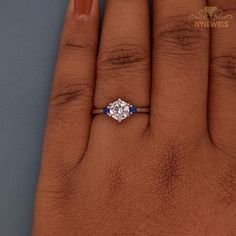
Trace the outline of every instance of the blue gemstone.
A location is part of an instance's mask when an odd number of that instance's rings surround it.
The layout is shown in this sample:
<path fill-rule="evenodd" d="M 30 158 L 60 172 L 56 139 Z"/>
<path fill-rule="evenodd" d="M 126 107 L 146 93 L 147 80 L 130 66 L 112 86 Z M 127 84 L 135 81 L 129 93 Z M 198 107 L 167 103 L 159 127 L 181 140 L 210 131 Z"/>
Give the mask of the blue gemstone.
<path fill-rule="evenodd" d="M 105 114 L 109 114 L 110 113 L 110 109 L 107 107 L 106 106 L 103 110 L 104 115 Z"/>
<path fill-rule="evenodd" d="M 131 107 L 130 108 L 130 112 L 133 113 L 137 113 L 137 107 L 133 106 Z"/>

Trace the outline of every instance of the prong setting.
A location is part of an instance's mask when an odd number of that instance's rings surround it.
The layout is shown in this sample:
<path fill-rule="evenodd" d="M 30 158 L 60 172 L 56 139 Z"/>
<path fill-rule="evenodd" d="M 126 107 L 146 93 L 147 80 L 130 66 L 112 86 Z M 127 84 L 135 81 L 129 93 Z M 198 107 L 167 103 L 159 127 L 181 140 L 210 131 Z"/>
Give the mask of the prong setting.
<path fill-rule="evenodd" d="M 103 113 L 116 120 L 119 122 L 123 121 L 124 120 L 129 117 L 133 114 L 137 112 L 137 108 L 135 106 L 131 105 L 128 103 L 124 101 L 119 98 L 119 99 L 111 103 L 106 107 L 102 110 L 104 111 Z"/>

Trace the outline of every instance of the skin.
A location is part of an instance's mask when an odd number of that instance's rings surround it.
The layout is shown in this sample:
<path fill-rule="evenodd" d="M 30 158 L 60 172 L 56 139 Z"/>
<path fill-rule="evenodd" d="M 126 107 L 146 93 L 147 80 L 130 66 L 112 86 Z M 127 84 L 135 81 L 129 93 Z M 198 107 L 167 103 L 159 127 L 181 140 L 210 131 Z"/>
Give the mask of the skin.
<path fill-rule="evenodd" d="M 70 2 L 61 41 L 55 74 L 47 124 L 41 169 L 36 197 L 33 231 L 33 236 L 72 236 L 151 235 L 155 236 L 174 235 L 196 235 L 231 236 L 236 235 L 236 72 L 236 20 L 236 1 L 210 0 L 209 5 L 217 6 L 227 14 L 231 14 L 233 18 L 228 28 L 195 28 L 188 15 L 198 15 L 199 10 L 207 5 L 204 0 L 178 0 L 153 1 L 153 31 L 150 32 L 150 20 L 147 0 L 107 0 L 105 15 L 100 43 L 98 45 L 98 2 L 94 0 L 89 14 L 74 14 L 74 0 Z M 100 108 L 119 98 L 141 107 L 151 107 L 151 114 L 137 114 L 120 123 L 103 115 L 91 116 L 92 107 Z"/>

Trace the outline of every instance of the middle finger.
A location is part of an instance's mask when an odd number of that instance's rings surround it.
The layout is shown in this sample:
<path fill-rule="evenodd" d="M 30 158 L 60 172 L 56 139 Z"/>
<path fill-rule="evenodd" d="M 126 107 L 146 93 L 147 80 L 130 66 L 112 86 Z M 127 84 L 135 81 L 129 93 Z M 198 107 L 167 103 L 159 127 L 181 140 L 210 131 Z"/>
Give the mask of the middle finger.
<path fill-rule="evenodd" d="M 209 58 L 209 30 L 201 27 L 196 27 L 195 22 L 190 19 L 190 15 L 194 15 L 198 16 L 198 12 L 206 6 L 206 0 L 182 0 L 176 1 L 170 0 L 162 1 L 154 0 L 154 31 L 153 74 L 152 97 L 152 114 L 150 119 L 151 127 L 153 126 L 155 131 L 160 129 L 164 132 L 170 131 L 179 134 L 184 134 L 185 138 L 189 139 L 197 139 L 207 133 L 207 102 L 208 80 Z"/>

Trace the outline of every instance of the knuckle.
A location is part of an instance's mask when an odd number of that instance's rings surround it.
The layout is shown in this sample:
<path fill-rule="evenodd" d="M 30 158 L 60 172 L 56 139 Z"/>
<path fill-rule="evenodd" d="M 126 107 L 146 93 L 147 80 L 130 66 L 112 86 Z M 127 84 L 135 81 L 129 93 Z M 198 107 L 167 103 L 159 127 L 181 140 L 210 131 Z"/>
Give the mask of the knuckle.
<path fill-rule="evenodd" d="M 169 143 L 166 148 L 165 152 L 161 155 L 163 156 L 163 160 L 160 164 L 159 171 L 159 182 L 160 186 L 159 190 L 162 195 L 169 195 L 174 194 L 179 183 L 180 177 L 183 176 L 184 168 L 184 162 L 182 161 L 185 157 L 186 153 L 182 151 L 180 146 L 172 143 Z"/>
<path fill-rule="evenodd" d="M 225 176 L 218 178 L 218 183 L 220 186 L 221 191 L 220 191 L 218 195 L 218 199 L 221 204 L 226 205 L 236 204 L 236 176 L 231 173 L 229 173 L 225 174 L 223 175 Z"/>
<path fill-rule="evenodd" d="M 213 159 L 213 162 L 214 168 L 212 168 L 212 175 L 214 176 L 219 187 L 219 192 L 217 195 L 217 200 L 223 205 L 230 206 L 228 205 L 236 204 L 236 161 L 235 157 L 231 156 L 227 156 L 222 159 L 222 156 L 215 155 Z"/>
<path fill-rule="evenodd" d="M 108 177 L 107 182 L 110 193 L 110 194 L 112 197 L 115 196 L 120 193 L 123 188 L 124 184 L 124 179 L 123 174 L 121 169 L 120 171 L 120 166 L 117 166 L 111 169 L 108 175 Z"/>
<path fill-rule="evenodd" d="M 116 45 L 112 45 L 103 49 L 98 58 L 98 71 L 102 71 L 103 72 L 113 70 L 118 70 L 132 68 L 141 69 L 146 68 L 149 63 L 149 56 L 147 50 L 145 50 L 142 46 L 135 44 L 118 44 Z"/>
<path fill-rule="evenodd" d="M 218 10 L 219 8 L 220 10 L 219 14 L 225 14 L 229 12 L 235 12 L 236 8 L 235 9 L 236 5 L 235 1 L 231 1 L 233 2 L 229 1 L 227 3 L 227 1 L 211 0 L 212 7 L 213 6 L 218 6 Z"/>
<path fill-rule="evenodd" d="M 87 84 L 77 83 L 73 83 L 75 84 L 72 84 L 64 86 L 58 86 L 58 89 L 56 86 L 54 89 L 52 100 L 53 105 L 58 106 L 63 106 L 72 105 L 75 103 L 77 104 L 75 105 L 80 105 L 82 106 L 87 105 L 86 101 L 90 100 L 91 96 L 92 96 L 93 90 L 91 86 Z"/>
<path fill-rule="evenodd" d="M 212 58 L 211 63 L 212 61 L 212 73 L 213 77 L 218 78 L 236 79 L 236 57 L 232 55 L 225 55 L 221 56 Z"/>
<path fill-rule="evenodd" d="M 160 146 L 153 157 L 154 161 L 151 161 L 151 166 L 147 169 L 149 169 L 148 174 L 149 174 L 154 187 L 153 192 L 154 192 L 166 201 L 176 199 L 181 200 L 185 188 L 190 187 L 194 183 L 194 177 L 191 173 L 191 167 L 194 160 L 190 160 L 193 158 L 193 153 L 196 153 L 197 145 L 195 144 L 188 144 L 181 142 L 175 137 L 173 138 L 167 138 Z"/>
<path fill-rule="evenodd" d="M 128 167 L 127 166 L 123 161 L 119 161 L 121 162 L 111 164 L 111 165 L 107 170 L 105 174 L 106 183 L 105 184 L 107 187 L 109 199 L 116 200 L 120 199 L 125 194 L 127 185 L 127 172 L 126 172 Z"/>
<path fill-rule="evenodd" d="M 200 51 L 204 52 L 207 46 L 207 33 L 206 29 L 202 28 L 195 28 L 191 21 L 190 22 L 188 16 L 176 16 L 162 19 L 154 32 L 154 46 L 157 51 L 164 53 L 171 54 L 192 55 L 199 54 Z"/>
<path fill-rule="evenodd" d="M 77 116 L 83 112 L 87 113 L 90 108 L 91 101 L 93 92 L 93 88 L 89 84 L 75 83 L 70 83 L 72 84 L 62 85 L 56 85 L 53 90 L 50 103 L 49 117 L 48 121 L 50 124 L 50 122 L 54 123 L 55 120 L 60 120 L 66 122 L 64 121 L 72 120 L 75 118 L 80 118 Z M 79 108 L 80 112 L 77 112 Z"/>
<path fill-rule="evenodd" d="M 96 43 L 91 40 L 90 40 L 85 37 L 84 37 L 77 33 L 68 33 L 65 38 L 64 41 L 62 48 L 65 50 L 70 50 L 70 49 L 74 50 L 78 50 L 86 52 L 95 52 L 96 50 Z"/>
<path fill-rule="evenodd" d="M 78 165 L 77 163 L 72 165 L 75 165 L 73 166 L 63 166 L 57 165 L 56 167 L 58 168 L 46 168 L 44 167 L 41 171 L 41 178 L 45 181 L 47 181 L 48 185 L 46 186 L 42 186 L 41 188 L 41 192 L 43 192 L 48 198 L 56 200 L 55 204 L 56 203 L 59 204 L 64 201 L 73 199 L 75 195 L 79 192 L 77 186 L 78 185 L 77 174 Z"/>

